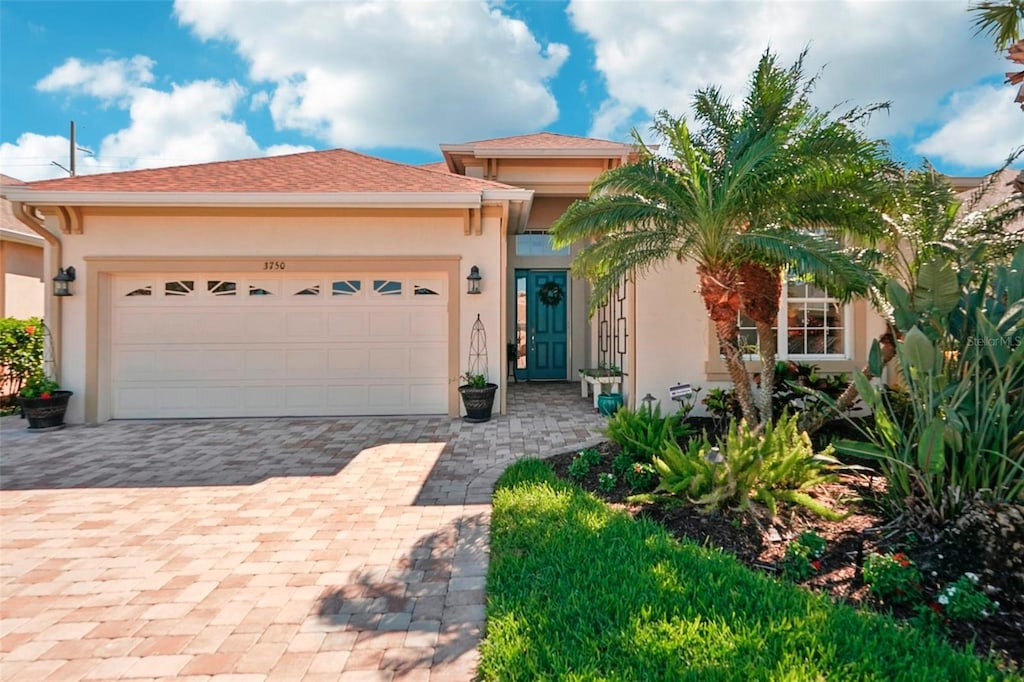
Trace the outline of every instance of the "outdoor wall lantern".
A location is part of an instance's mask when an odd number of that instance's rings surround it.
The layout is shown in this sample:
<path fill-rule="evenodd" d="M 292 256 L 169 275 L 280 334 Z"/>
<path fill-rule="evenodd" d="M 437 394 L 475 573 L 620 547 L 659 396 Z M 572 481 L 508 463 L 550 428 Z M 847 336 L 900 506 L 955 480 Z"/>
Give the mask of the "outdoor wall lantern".
<path fill-rule="evenodd" d="M 70 283 L 76 280 L 76 273 L 73 265 L 66 268 L 60 268 L 57 274 L 53 279 L 53 296 L 63 297 L 72 295 L 70 287 Z"/>
<path fill-rule="evenodd" d="M 467 294 L 473 295 L 480 294 L 480 283 L 482 279 L 478 266 L 473 265 L 470 270 L 470 273 L 467 277 Z"/>

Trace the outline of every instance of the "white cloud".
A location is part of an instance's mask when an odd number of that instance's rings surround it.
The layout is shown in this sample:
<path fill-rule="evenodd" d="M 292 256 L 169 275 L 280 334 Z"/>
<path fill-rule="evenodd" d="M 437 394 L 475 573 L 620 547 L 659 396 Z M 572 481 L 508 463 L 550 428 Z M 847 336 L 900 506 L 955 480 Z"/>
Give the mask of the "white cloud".
<path fill-rule="evenodd" d="M 68 173 L 53 163 L 58 163 L 68 169 L 70 163 L 69 158 L 70 146 L 69 139 L 62 136 L 46 136 L 33 133 L 24 133 L 13 143 L 3 142 L 0 146 L 0 172 L 23 181 L 29 181 L 68 177 Z M 81 173 L 96 172 L 97 161 L 93 158 L 78 155 L 76 162 L 76 170 Z"/>
<path fill-rule="evenodd" d="M 277 144 L 267 147 L 263 152 L 264 156 L 278 156 L 315 151 L 314 147 L 307 145 Z"/>
<path fill-rule="evenodd" d="M 141 88 L 134 93 L 129 110 L 131 121 L 129 127 L 103 138 L 98 155 L 104 164 L 113 164 L 120 168 L 149 168 L 256 156 L 260 155 L 259 146 L 247 133 L 245 124 L 230 119 L 245 91 L 236 83 L 225 83 L 209 80 L 173 86 L 170 92 Z"/>
<path fill-rule="evenodd" d="M 128 126 L 102 138 L 94 157 L 79 156 L 78 173 L 84 173 L 170 166 L 211 161 L 309 151 L 310 146 L 274 145 L 264 151 L 248 133 L 245 123 L 236 119 L 236 111 L 248 93 L 237 83 L 206 80 L 172 85 L 168 91 L 145 86 L 154 80 L 152 69 L 154 62 L 146 56 L 137 56 L 129 60 L 106 60 L 100 63 L 88 63 L 75 58 L 69 59 L 36 84 L 39 91 L 93 96 L 127 111 L 130 119 Z M 66 176 L 65 172 L 47 162 L 55 159 L 67 166 L 68 140 L 60 136 L 42 136 L 27 132 L 15 144 L 4 143 L 0 158 L 13 176 L 28 180 Z M 269 100 L 263 92 L 252 98 L 258 102 L 262 94 L 264 107 Z"/>
<path fill-rule="evenodd" d="M 153 81 L 152 68 L 156 62 L 145 56 L 137 55 L 129 59 L 108 59 L 100 63 L 87 64 L 76 58 L 70 58 L 38 82 L 35 87 L 42 92 L 67 91 L 76 94 L 84 94 L 108 101 L 130 96 L 133 91 L 142 86 Z"/>
<path fill-rule="evenodd" d="M 987 172 L 1001 165 L 1014 149 L 1024 143 L 1024 116 L 1013 100 L 1017 89 L 1004 85 L 983 85 L 953 94 L 949 105 L 950 117 L 944 125 L 914 147 L 914 151 L 928 157 L 934 163 L 938 161 L 953 163 Z"/>
<path fill-rule="evenodd" d="M 258 91 L 251 96 L 250 103 L 250 111 L 256 111 L 268 105 L 270 101 L 270 94 L 265 91 Z"/>
<path fill-rule="evenodd" d="M 967 88 L 1002 68 L 1001 58 L 986 40 L 974 39 L 965 2 L 939 2 L 836 0 L 825 2 L 751 0 L 707 2 L 595 2 L 572 0 L 568 10 L 573 26 L 595 42 L 596 67 L 603 76 L 609 96 L 592 124 L 592 135 L 621 138 L 636 119 L 647 120 L 662 107 L 677 115 L 687 113 L 695 89 L 718 84 L 729 96 L 740 96 L 760 54 L 769 46 L 788 64 L 808 45 L 810 49 L 805 70 L 812 75 L 825 66 L 814 93 L 814 100 L 821 107 L 865 105 L 892 100 L 892 110 L 874 116 L 868 130 L 874 136 L 913 135 L 919 123 L 936 121 L 936 112 L 950 90 Z"/>
<path fill-rule="evenodd" d="M 540 45 L 525 24 L 481 0 L 444 2 L 314 2 L 260 3 L 258 12 L 245 0 L 217 2 L 177 0 L 174 13 L 202 39 L 222 39 L 234 43 L 239 54 L 250 62 L 250 77 L 273 84 L 270 109 L 277 127 L 297 130 L 339 146 L 366 148 L 385 146 L 435 149 L 438 142 L 461 141 L 544 127 L 558 117 L 558 105 L 548 86 L 568 56 L 568 47 L 557 43 Z"/>

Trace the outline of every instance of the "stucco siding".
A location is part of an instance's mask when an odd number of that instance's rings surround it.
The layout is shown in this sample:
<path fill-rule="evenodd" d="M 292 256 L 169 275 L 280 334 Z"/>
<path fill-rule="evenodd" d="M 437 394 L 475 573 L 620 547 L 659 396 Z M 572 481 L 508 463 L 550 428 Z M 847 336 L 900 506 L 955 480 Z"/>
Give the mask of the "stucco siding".
<path fill-rule="evenodd" d="M 649 393 L 661 402 L 663 409 L 671 409 L 668 387 L 678 382 L 690 383 L 704 387 L 708 385 L 705 374 L 706 344 L 708 321 L 700 297 L 696 292 L 698 283 L 695 268 L 689 263 L 670 263 L 637 279 L 635 302 L 636 318 L 634 371 L 636 375 L 634 400 Z"/>
<path fill-rule="evenodd" d="M 42 317 L 44 313 L 45 281 L 43 275 L 43 247 L 0 240 L 0 288 L 0 317 L 12 317 L 22 319 L 33 317 Z"/>

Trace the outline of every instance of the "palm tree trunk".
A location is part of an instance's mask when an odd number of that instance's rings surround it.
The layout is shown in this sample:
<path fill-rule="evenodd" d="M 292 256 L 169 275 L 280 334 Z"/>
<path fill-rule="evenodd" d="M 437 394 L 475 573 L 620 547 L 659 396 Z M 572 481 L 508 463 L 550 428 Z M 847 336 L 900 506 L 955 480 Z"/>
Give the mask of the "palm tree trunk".
<path fill-rule="evenodd" d="M 777 352 L 777 337 L 772 327 L 777 321 L 781 295 L 781 271 L 748 260 L 739 267 L 739 290 L 742 310 L 755 324 L 758 340 L 758 352 L 762 365 L 760 385 L 755 401 L 761 424 L 768 423 L 772 420 L 772 400 Z"/>
<path fill-rule="evenodd" d="M 881 353 L 882 368 L 884 369 L 896 355 L 895 337 L 891 332 L 887 332 L 878 337 Z M 855 383 L 852 380 L 836 401 L 837 411 L 841 414 L 851 409 L 859 396 Z M 812 434 L 822 427 L 830 414 L 824 411 L 817 411 L 801 424 L 800 428 Z M 875 378 L 869 366 L 865 365 L 860 371 L 869 379 Z"/>
<path fill-rule="evenodd" d="M 742 353 L 737 344 L 738 325 L 734 316 L 732 322 L 721 320 L 714 320 L 717 338 L 724 357 L 725 363 L 736 392 L 737 399 L 741 407 L 743 417 L 749 425 L 755 425 L 759 423 L 757 410 L 753 397 L 750 378 Z"/>
<path fill-rule="evenodd" d="M 777 345 L 777 335 L 771 324 L 755 321 L 756 328 L 759 345 L 759 355 L 762 365 L 760 377 L 760 385 L 756 403 L 762 425 L 771 422 L 773 418 L 773 407 L 772 402 L 776 369 Z"/>
<path fill-rule="evenodd" d="M 750 376 L 738 344 L 738 319 L 740 304 L 738 289 L 738 274 L 735 269 L 728 267 L 710 268 L 703 265 L 697 267 L 700 282 L 700 292 L 710 319 L 714 325 L 717 339 L 728 371 L 735 388 L 737 399 L 740 404 L 744 419 L 751 425 L 758 425 L 757 410 L 753 400 Z"/>

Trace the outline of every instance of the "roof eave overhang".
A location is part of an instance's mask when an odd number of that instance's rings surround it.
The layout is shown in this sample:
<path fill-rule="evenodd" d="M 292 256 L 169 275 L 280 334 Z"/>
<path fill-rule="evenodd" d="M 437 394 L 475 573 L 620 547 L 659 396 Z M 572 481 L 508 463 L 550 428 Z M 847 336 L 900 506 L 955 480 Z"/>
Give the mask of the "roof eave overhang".
<path fill-rule="evenodd" d="M 351 192 L 329 193 L 249 193 L 183 192 L 105 192 L 26 190 L 8 188 L 5 194 L 11 201 L 20 201 L 39 207 L 64 205 L 85 206 L 181 207 L 185 206 L 226 207 L 258 207 L 387 208 L 478 208 L 483 200 L 528 200 L 533 194 L 527 190 L 499 188 L 460 192 Z"/>
<path fill-rule="evenodd" d="M 30 234 L 6 228 L 0 228 L 0 240 L 10 242 L 19 243 L 31 246 L 43 247 L 45 241 L 40 235 Z"/>
<path fill-rule="evenodd" d="M 518 149 L 498 148 L 476 148 L 473 154 L 478 158 L 589 158 L 587 159 L 625 158 L 633 151 L 629 148 L 604 148 L 582 149 L 548 148 Z"/>
<path fill-rule="evenodd" d="M 446 160 L 456 161 L 460 157 L 483 158 L 531 158 L 538 157 L 561 158 L 625 158 L 636 153 L 637 148 L 627 145 L 610 147 L 574 148 L 557 147 L 545 148 L 540 147 L 534 148 L 482 147 L 468 145 L 439 145 Z"/>

